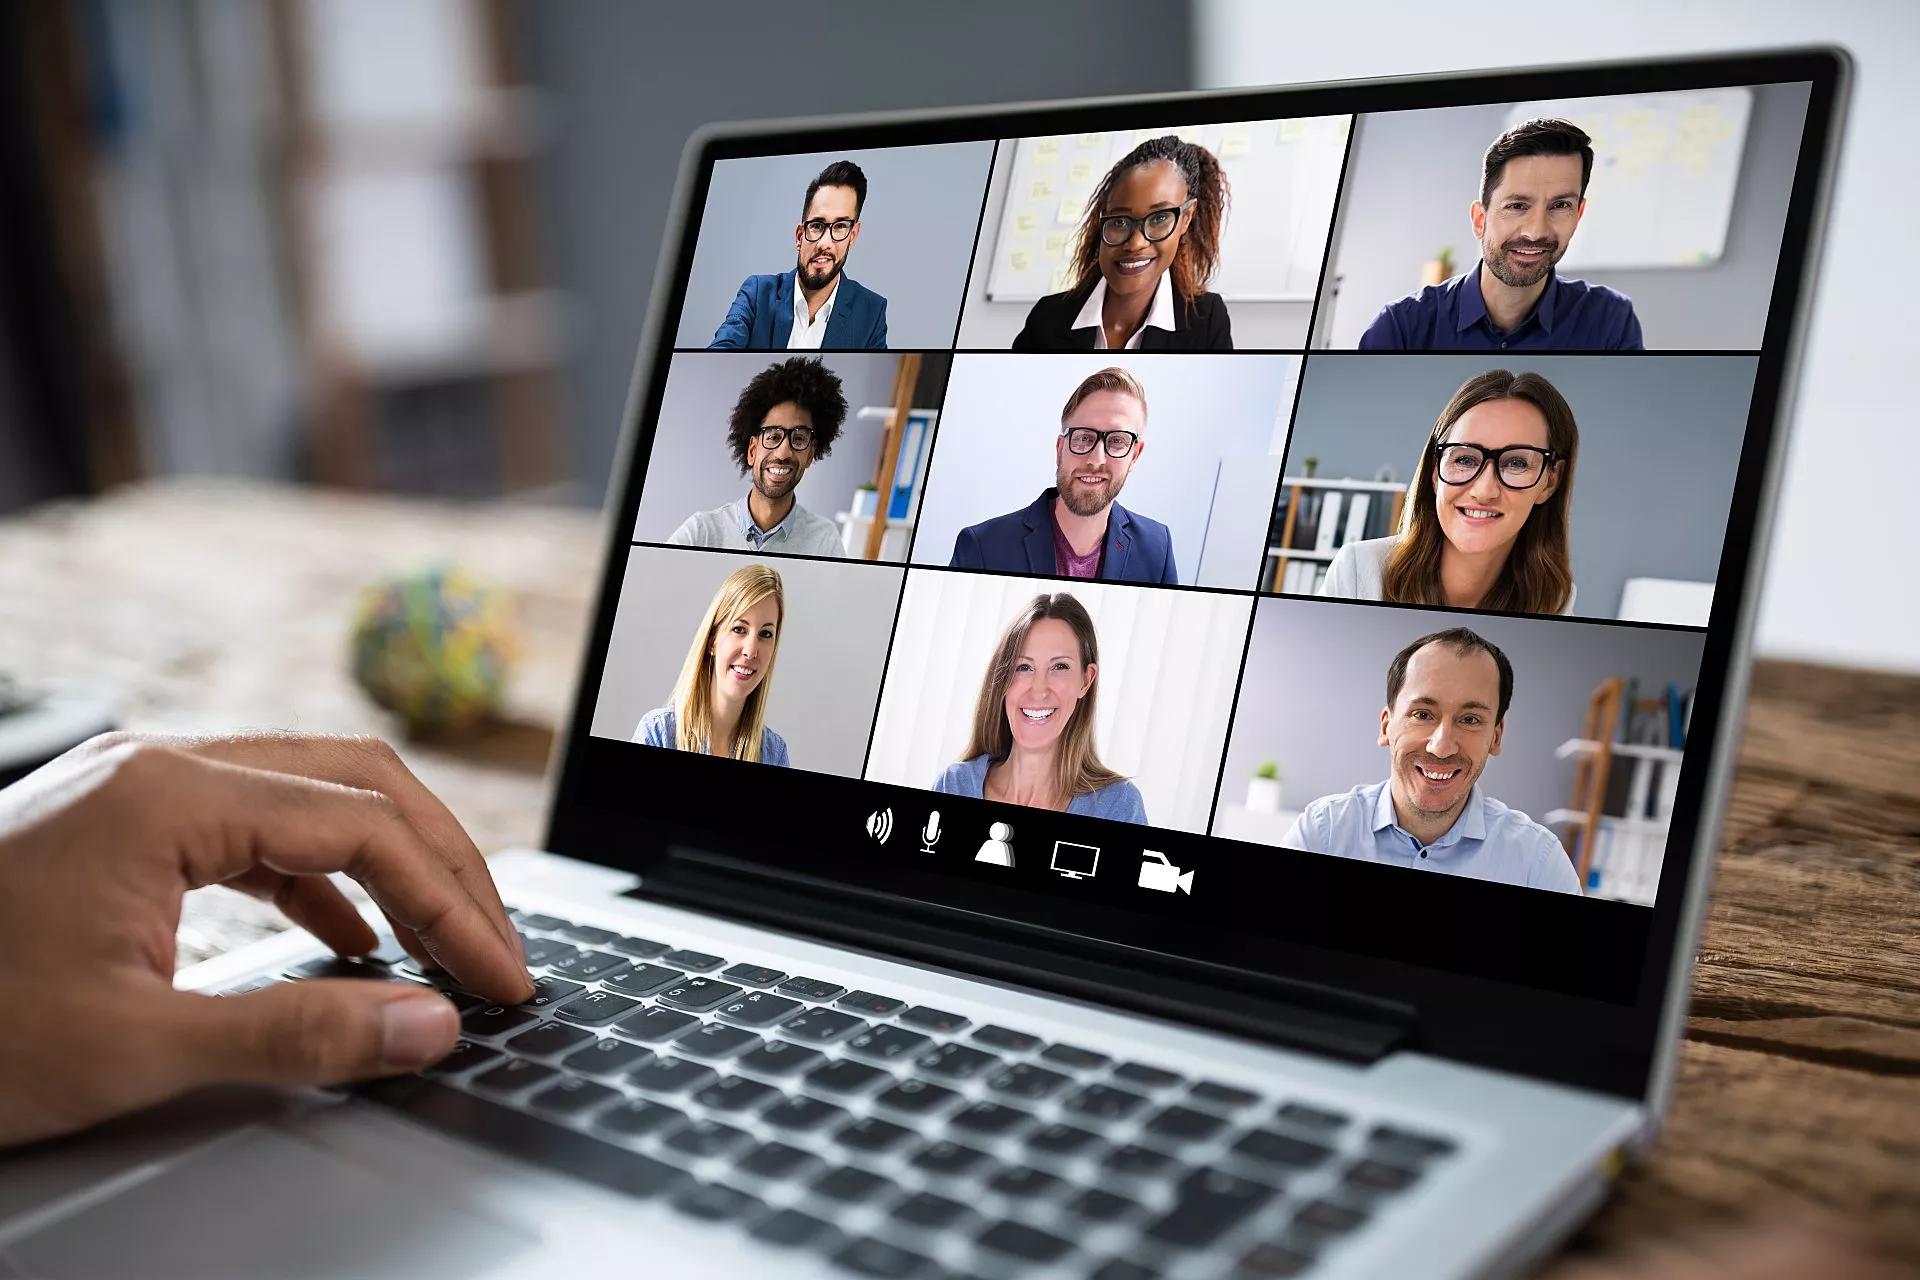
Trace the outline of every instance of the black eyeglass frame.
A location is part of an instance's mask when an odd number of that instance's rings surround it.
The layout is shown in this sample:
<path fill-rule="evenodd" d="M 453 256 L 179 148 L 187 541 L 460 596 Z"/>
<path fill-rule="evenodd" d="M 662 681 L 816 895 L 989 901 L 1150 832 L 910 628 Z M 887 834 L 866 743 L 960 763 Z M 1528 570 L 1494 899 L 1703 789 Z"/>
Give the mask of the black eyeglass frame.
<path fill-rule="evenodd" d="M 758 429 L 755 434 L 762 447 L 768 450 L 778 449 L 783 442 L 788 442 L 793 453 L 805 453 L 810 451 L 815 429 L 807 427 L 796 427 L 770 426 Z M 770 435 L 775 438 L 770 441 L 766 438 Z"/>
<path fill-rule="evenodd" d="M 1436 442 L 1432 447 L 1435 458 L 1435 481 L 1454 487 L 1465 487 L 1475 483 L 1490 461 L 1495 463 L 1495 475 L 1500 484 L 1509 490 L 1524 491 L 1537 487 L 1551 466 L 1562 459 L 1563 455 L 1556 451 L 1535 446 L 1515 445 L 1494 449 L 1463 441 Z M 1497 464 L 1499 459 L 1509 453 L 1529 453 L 1541 455 L 1542 463 L 1540 471 L 1531 482 L 1523 485 L 1509 482 L 1501 473 Z M 1472 475 L 1464 480 L 1450 480 L 1443 475 L 1445 451 L 1450 448 L 1470 448 L 1479 450 L 1482 456 L 1480 465 Z"/>
<path fill-rule="evenodd" d="M 1198 196 L 1189 196 L 1186 200 L 1171 209 L 1157 209 L 1142 219 L 1124 214 L 1101 214 L 1098 219 L 1099 237 L 1102 243 L 1109 247 L 1122 247 L 1131 239 L 1134 229 L 1138 228 L 1145 239 L 1150 243 L 1158 243 L 1170 237 L 1178 227 L 1181 217 L 1197 200 Z M 1175 216 L 1164 234 L 1156 237 L 1148 233 L 1146 226 L 1147 221 L 1170 211 Z M 1107 225 L 1113 222 L 1125 224 L 1125 229 L 1118 240 L 1108 238 Z"/>
<path fill-rule="evenodd" d="M 841 219 L 830 222 L 816 218 L 803 220 L 800 225 L 802 236 L 810 242 L 816 243 L 829 234 L 834 242 L 843 242 L 848 239 L 861 219 Z M 839 231 L 842 226 L 845 230 Z"/>
<path fill-rule="evenodd" d="M 1102 431 L 1091 428 L 1062 426 L 1060 434 L 1065 439 L 1068 451 L 1078 456 L 1092 455 L 1097 445 L 1109 457 L 1117 459 L 1129 456 L 1142 438 L 1141 433 L 1118 429 Z M 1074 432 L 1086 432 L 1099 438 L 1084 450 L 1074 449 L 1073 436 Z M 1113 451 L 1109 442 L 1114 437 L 1126 437 L 1128 442 L 1124 450 L 1117 453 Z"/>

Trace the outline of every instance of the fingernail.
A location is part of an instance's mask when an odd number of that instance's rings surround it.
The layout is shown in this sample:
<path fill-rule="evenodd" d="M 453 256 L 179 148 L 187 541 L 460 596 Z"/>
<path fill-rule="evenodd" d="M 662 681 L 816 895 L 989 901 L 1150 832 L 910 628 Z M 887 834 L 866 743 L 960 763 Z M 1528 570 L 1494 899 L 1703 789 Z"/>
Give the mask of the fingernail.
<path fill-rule="evenodd" d="M 438 995 L 391 1000 L 382 1009 L 382 1054 L 386 1064 L 397 1067 L 415 1067 L 428 1064 L 445 1055 L 458 1036 L 457 1014 L 451 1003 Z"/>

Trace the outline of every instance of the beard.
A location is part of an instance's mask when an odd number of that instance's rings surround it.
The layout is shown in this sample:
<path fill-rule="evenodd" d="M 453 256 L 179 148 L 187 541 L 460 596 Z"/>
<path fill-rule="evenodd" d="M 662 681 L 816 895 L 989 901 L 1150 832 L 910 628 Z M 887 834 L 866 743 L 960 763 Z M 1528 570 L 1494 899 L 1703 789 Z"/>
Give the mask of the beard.
<path fill-rule="evenodd" d="M 1079 491 L 1072 483 L 1072 475 L 1078 465 L 1071 461 L 1062 461 L 1057 468 L 1056 489 L 1068 510 L 1077 516 L 1086 517 L 1097 515 L 1115 500 L 1124 486 L 1125 476 L 1109 470 L 1107 474 L 1109 482 L 1103 493 L 1097 495 Z"/>
<path fill-rule="evenodd" d="M 838 277 L 844 264 L 842 260 L 836 259 L 829 268 L 822 270 L 809 266 L 809 261 L 813 254 L 809 252 L 798 256 L 797 267 L 802 283 L 807 290 L 816 291 L 826 287 Z"/>
<path fill-rule="evenodd" d="M 1540 283 L 1564 255 L 1567 246 L 1562 242 L 1528 242 L 1515 238 L 1494 247 L 1483 248 L 1483 259 L 1489 271 L 1502 283 L 1510 287 L 1525 288 Z M 1516 268 L 1509 265 L 1506 256 L 1509 249 L 1522 245 L 1529 247 L 1547 247 L 1548 251 L 1536 266 L 1529 268 Z"/>
<path fill-rule="evenodd" d="M 776 481 L 769 478 L 766 469 L 768 464 L 764 461 L 753 471 L 753 482 L 755 490 L 768 501 L 778 501 L 790 495 L 797 486 L 801 473 L 796 466 L 785 481 Z"/>

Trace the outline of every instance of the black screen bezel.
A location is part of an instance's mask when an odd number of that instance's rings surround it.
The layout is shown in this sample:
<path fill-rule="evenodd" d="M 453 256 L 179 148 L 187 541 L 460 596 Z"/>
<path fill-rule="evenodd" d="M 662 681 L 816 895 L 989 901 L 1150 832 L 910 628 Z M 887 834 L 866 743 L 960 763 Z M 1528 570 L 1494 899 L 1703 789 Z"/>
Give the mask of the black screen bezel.
<path fill-rule="evenodd" d="M 725 129 L 696 136 L 689 145 L 629 404 L 618 484 L 610 488 L 608 552 L 570 728 L 564 737 L 546 849 L 644 876 L 646 893 L 806 933 L 865 934 L 868 945 L 913 954 L 905 921 L 964 928 L 986 957 L 1000 942 L 1043 951 L 1066 940 L 1136 973 L 1148 956 L 1156 971 L 1243 996 L 1281 977 L 1305 990 L 1352 990 L 1412 1011 L 1409 1042 L 1432 1053 L 1638 1098 L 1653 1087 L 1662 1019 L 1673 1016 L 1670 985 L 1690 968 L 1678 942 L 1696 920 L 1705 883 L 1695 864 L 1719 827 L 1708 786 L 1725 772 L 1753 604 L 1754 531 L 1763 527 L 1780 455 L 1789 378 L 1846 65 L 1838 49 L 1405 79 Z M 1505 942 L 1524 958 L 1528 931 L 1511 912 L 1549 894 L 1450 879 L 1301 854 L 1283 871 L 1347 910 L 1315 917 L 1347 936 L 1305 943 L 1269 937 L 1221 937 L 1218 927 L 1171 918 L 1154 931 L 1144 919 L 1059 892 L 1039 896 L 863 857 L 854 820 L 875 805 L 927 800 L 926 793 L 855 780 L 796 774 L 752 787 L 797 802 L 831 793 L 820 823 L 839 835 L 770 840 L 744 823 L 694 827 L 692 815 L 738 813 L 739 772 L 756 766 L 683 757 L 592 737 L 589 733 L 683 296 L 714 162 L 759 155 L 999 139 L 1156 125 L 1373 113 L 1542 99 L 1808 81 L 1808 106 L 1702 663 L 1689 745 L 1654 907 L 1579 901 L 1617 923 L 1595 961 L 1633 964 L 1630 980 L 1583 994 L 1490 976 L 1484 965 L 1423 962 L 1437 941 L 1488 950 Z M 671 796 L 678 820 L 595 804 L 600 795 Z M 1059 985 L 1043 967 L 1019 975 L 1041 989 Z M 1385 894 L 1390 911 L 1358 911 L 1367 894 Z M 1102 994 L 1116 1004 L 1134 1004 L 1124 983 Z M 1273 992 L 1277 1040 L 1287 994 Z M 1220 1022 L 1196 1007 L 1195 1022 Z"/>

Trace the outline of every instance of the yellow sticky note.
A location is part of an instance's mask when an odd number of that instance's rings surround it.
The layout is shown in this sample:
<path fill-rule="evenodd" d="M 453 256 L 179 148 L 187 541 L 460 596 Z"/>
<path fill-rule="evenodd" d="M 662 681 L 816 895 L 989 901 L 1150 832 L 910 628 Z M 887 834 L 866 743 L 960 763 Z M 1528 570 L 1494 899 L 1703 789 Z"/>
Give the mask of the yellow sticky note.
<path fill-rule="evenodd" d="M 1070 165 L 1068 173 L 1069 182 L 1078 186 L 1085 187 L 1093 179 L 1093 169 L 1092 162 L 1088 160 L 1077 160 Z"/>
<path fill-rule="evenodd" d="M 1035 144 L 1035 154 L 1039 157 L 1046 158 L 1056 156 L 1059 150 L 1059 139 L 1054 137 L 1038 138 Z"/>
<path fill-rule="evenodd" d="M 1246 155 L 1250 148 L 1250 131 L 1242 126 L 1237 126 L 1226 131 L 1221 140 L 1219 155 L 1222 160 Z"/>
<path fill-rule="evenodd" d="M 1077 146 L 1081 149 L 1090 149 L 1098 147 L 1102 143 L 1104 135 L 1097 133 L 1083 133 L 1078 137 Z"/>
<path fill-rule="evenodd" d="M 1031 184 L 1029 199 L 1035 203 L 1043 203 L 1050 202 L 1054 197 L 1054 186 L 1049 178 L 1035 178 Z"/>
<path fill-rule="evenodd" d="M 1023 250 L 1014 250 L 1009 257 L 1009 266 L 1015 272 L 1025 272 L 1031 264 L 1030 254 Z"/>
<path fill-rule="evenodd" d="M 1303 120 L 1289 119 L 1280 122 L 1278 133 L 1278 142 L 1283 145 L 1294 144 L 1305 140 L 1308 133 L 1307 123 Z"/>
<path fill-rule="evenodd" d="M 1033 212 L 1021 212 L 1016 215 L 1014 225 L 1017 234 L 1031 234 L 1038 228 L 1038 215 Z"/>
<path fill-rule="evenodd" d="M 1075 225 L 1079 220 L 1081 208 L 1081 202 L 1073 200 L 1062 200 L 1059 205 L 1056 215 L 1056 225 L 1067 226 Z"/>
<path fill-rule="evenodd" d="M 1043 244 L 1046 255 L 1050 258 L 1058 257 L 1064 249 L 1066 237 L 1062 234 L 1055 234 L 1045 237 Z"/>

